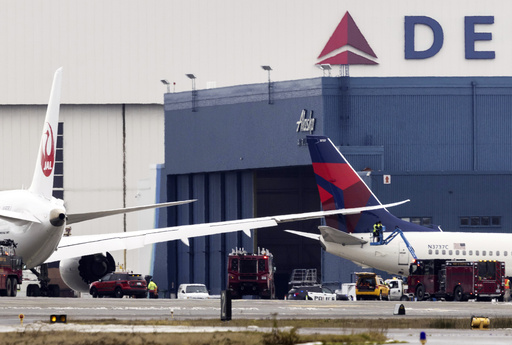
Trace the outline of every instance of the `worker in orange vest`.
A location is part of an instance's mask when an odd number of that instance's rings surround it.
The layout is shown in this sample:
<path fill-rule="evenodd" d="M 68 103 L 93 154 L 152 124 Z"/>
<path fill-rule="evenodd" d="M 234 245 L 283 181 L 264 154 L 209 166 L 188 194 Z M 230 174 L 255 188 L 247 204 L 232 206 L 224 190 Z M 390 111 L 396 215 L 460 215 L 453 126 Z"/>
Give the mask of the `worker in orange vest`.
<path fill-rule="evenodd" d="M 505 278 L 505 285 L 504 300 L 505 302 L 509 302 L 511 298 L 510 291 L 510 280 L 507 278 Z"/>

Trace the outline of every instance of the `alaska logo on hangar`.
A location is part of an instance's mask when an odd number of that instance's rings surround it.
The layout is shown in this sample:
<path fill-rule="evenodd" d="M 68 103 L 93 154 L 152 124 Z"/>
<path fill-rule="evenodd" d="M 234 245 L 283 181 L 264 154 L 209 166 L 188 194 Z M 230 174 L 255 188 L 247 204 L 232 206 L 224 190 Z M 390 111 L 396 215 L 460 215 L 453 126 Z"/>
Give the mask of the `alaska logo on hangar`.
<path fill-rule="evenodd" d="M 377 65 L 377 62 L 347 49 L 347 45 L 376 59 L 376 55 L 359 29 L 348 11 L 347 11 L 317 59 L 322 59 L 317 65 L 323 64 L 338 65 Z"/>

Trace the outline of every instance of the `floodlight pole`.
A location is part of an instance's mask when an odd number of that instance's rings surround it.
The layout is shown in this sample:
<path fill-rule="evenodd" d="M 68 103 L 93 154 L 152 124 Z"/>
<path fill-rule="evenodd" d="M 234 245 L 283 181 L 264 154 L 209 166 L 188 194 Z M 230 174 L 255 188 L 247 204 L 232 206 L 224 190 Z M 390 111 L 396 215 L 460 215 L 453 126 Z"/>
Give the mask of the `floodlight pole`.
<path fill-rule="evenodd" d="M 194 74 L 186 74 L 186 75 L 192 82 L 192 112 L 197 112 L 196 101 L 197 101 L 197 97 L 196 82 L 195 83 L 196 78 Z"/>
<path fill-rule="evenodd" d="M 268 104 L 273 104 L 273 83 L 271 80 L 270 75 L 270 71 L 272 71 L 272 69 L 270 66 L 266 65 L 260 67 L 264 70 L 268 72 Z"/>

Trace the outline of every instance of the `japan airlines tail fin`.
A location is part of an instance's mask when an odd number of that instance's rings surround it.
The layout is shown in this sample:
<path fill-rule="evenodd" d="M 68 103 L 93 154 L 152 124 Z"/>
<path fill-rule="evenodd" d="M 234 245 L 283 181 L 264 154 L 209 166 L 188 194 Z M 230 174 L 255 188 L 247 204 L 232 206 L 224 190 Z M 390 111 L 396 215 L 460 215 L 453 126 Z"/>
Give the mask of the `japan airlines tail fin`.
<path fill-rule="evenodd" d="M 328 137 L 322 136 L 308 136 L 307 140 L 323 211 L 338 209 L 383 205 L 376 197 Z M 404 231 L 434 231 L 428 228 L 404 221 L 392 215 L 386 208 L 373 210 L 365 211 L 359 214 L 345 215 L 337 215 L 325 217 L 327 226 L 350 233 L 371 232 L 375 223 L 380 220 L 387 230 L 391 231 L 398 226 Z"/>
<path fill-rule="evenodd" d="M 54 172 L 58 126 L 59 117 L 60 101 L 62 77 L 62 67 L 55 72 L 44 124 L 38 155 L 35 166 L 33 178 L 29 191 L 35 194 L 43 195 L 45 198 L 50 199 L 52 195 Z"/>

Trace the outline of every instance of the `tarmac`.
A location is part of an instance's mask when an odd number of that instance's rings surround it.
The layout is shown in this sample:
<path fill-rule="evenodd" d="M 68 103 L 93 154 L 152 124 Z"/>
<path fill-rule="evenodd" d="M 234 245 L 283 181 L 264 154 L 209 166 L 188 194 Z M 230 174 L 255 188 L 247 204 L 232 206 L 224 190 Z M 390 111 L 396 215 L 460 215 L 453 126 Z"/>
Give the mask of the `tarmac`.
<path fill-rule="evenodd" d="M 242 328 L 232 327 L 227 322 L 225 327 L 144 326 L 81 325 L 72 322 L 78 320 L 118 319 L 127 320 L 175 319 L 179 320 L 200 319 L 220 319 L 220 300 L 133 299 L 127 298 L 118 299 L 110 298 L 44 298 L 22 297 L 8 298 L 1 298 L 0 315 L 0 332 L 7 332 L 71 330 L 82 332 L 161 332 L 165 333 L 180 332 L 253 331 L 267 332 L 271 329 L 252 326 Z M 405 302 L 379 301 L 305 301 L 261 300 L 234 300 L 232 304 L 232 319 L 268 319 L 276 317 L 278 319 L 298 319 L 302 318 L 321 319 L 342 318 L 376 320 L 380 318 L 467 318 L 469 324 L 471 316 L 475 315 L 489 317 L 491 324 L 491 329 L 482 330 L 396 329 L 388 329 L 387 334 L 390 339 L 419 345 L 420 332 L 425 332 L 428 344 L 507 344 L 511 341 L 512 329 L 492 329 L 492 318 L 497 317 L 510 317 L 512 313 L 512 303 L 494 302 Z M 352 329 L 342 328 L 314 328 L 302 327 L 298 333 L 320 333 L 341 334 L 367 331 L 363 328 Z M 49 324 L 49 317 L 54 314 L 67 316 L 68 324 Z M 398 305 L 404 305 L 405 315 L 394 315 Z M 18 317 L 23 313 L 23 325 Z"/>

